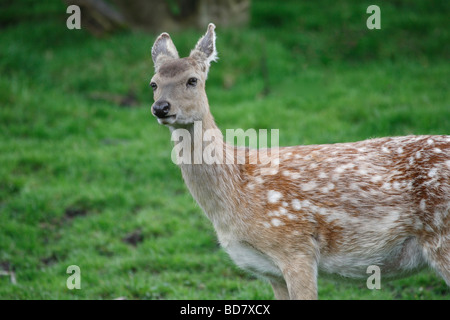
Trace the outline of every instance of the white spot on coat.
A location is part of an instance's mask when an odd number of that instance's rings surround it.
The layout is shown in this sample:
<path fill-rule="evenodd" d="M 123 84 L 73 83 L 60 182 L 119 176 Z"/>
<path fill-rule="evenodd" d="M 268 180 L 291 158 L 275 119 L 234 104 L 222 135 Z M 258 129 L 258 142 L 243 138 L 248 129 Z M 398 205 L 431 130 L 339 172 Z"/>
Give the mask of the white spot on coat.
<path fill-rule="evenodd" d="M 271 224 L 276 227 L 279 226 L 283 224 L 282 221 L 276 218 L 274 218 L 271 220 Z"/>
<path fill-rule="evenodd" d="M 299 173 L 293 173 L 291 176 L 291 178 L 295 180 L 295 179 L 299 179 L 301 177 Z"/>
<path fill-rule="evenodd" d="M 292 206 L 294 210 L 299 211 L 301 208 L 301 203 L 298 199 L 294 199 L 293 201 L 292 199 Z"/>
<path fill-rule="evenodd" d="M 269 217 L 276 216 L 280 216 L 280 213 L 277 211 L 269 211 L 268 214 Z"/>
<path fill-rule="evenodd" d="M 362 168 L 358 170 L 358 173 L 361 175 L 366 175 L 368 173 L 366 169 Z"/>
<path fill-rule="evenodd" d="M 282 198 L 282 194 L 280 192 L 272 190 L 269 190 L 268 193 L 268 199 L 269 203 L 275 203 L 279 201 Z"/>
<path fill-rule="evenodd" d="M 428 172 L 428 176 L 431 177 L 432 177 L 436 176 L 437 172 L 437 168 L 433 168 Z"/>
<path fill-rule="evenodd" d="M 309 191 L 314 190 L 317 186 L 317 185 L 314 181 L 310 181 L 310 182 L 302 184 L 301 189 L 304 191 Z"/>
<path fill-rule="evenodd" d="M 335 172 L 339 173 L 343 173 L 345 169 L 345 167 L 344 166 L 340 166 L 336 168 L 335 171 Z"/>
<path fill-rule="evenodd" d="M 376 175 L 371 178 L 371 182 L 375 183 L 380 181 L 382 180 L 382 176 L 378 175 Z"/>
<path fill-rule="evenodd" d="M 391 183 L 387 182 L 385 182 L 382 186 L 383 189 L 390 190 L 391 188 Z"/>
<path fill-rule="evenodd" d="M 309 207 L 311 203 L 310 202 L 309 200 L 303 200 L 301 205 L 303 206 L 301 207 Z"/>
<path fill-rule="evenodd" d="M 424 199 L 423 198 L 420 202 L 420 208 L 421 210 L 425 210 L 426 206 L 426 200 Z"/>
<path fill-rule="evenodd" d="M 320 172 L 318 176 L 319 178 L 323 179 L 327 178 L 327 174 L 324 172 Z"/>

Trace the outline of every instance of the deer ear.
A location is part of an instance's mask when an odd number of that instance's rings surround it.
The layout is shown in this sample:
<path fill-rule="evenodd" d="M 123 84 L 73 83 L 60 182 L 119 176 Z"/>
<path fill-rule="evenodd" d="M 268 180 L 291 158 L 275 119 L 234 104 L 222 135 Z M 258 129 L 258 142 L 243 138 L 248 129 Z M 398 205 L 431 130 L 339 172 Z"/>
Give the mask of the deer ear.
<path fill-rule="evenodd" d="M 217 61 L 218 58 L 215 44 L 216 36 L 214 29 L 215 29 L 215 25 L 211 22 L 208 26 L 206 34 L 198 41 L 194 49 L 191 51 L 190 56 L 199 62 L 205 65 L 205 70 L 206 72 L 209 68 L 211 61 Z"/>
<path fill-rule="evenodd" d="M 174 59 L 178 59 L 179 57 L 177 50 L 173 42 L 170 37 L 168 33 L 162 33 L 156 40 L 151 50 L 152 58 L 155 68 L 155 72 L 157 72 L 162 63 L 167 60 Z"/>

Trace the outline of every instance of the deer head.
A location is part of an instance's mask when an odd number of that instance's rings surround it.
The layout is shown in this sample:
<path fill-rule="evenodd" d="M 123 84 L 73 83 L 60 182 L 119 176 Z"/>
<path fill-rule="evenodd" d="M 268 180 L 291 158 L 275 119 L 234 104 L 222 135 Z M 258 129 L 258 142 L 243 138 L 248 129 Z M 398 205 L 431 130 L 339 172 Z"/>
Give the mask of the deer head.
<path fill-rule="evenodd" d="M 209 114 L 209 107 L 205 89 L 205 84 L 211 61 L 216 61 L 217 57 L 217 53 L 215 45 L 215 25 L 211 23 L 208 26 L 206 34 L 200 39 L 188 57 L 184 58 L 180 58 L 173 42 L 168 33 L 162 33 L 156 40 L 152 48 L 152 57 L 155 69 L 155 74 L 151 80 L 150 85 L 154 92 L 154 99 L 155 103 L 152 106 L 152 113 L 157 119 L 159 123 L 173 128 L 190 126 L 196 121 L 201 121 L 205 116 Z"/>

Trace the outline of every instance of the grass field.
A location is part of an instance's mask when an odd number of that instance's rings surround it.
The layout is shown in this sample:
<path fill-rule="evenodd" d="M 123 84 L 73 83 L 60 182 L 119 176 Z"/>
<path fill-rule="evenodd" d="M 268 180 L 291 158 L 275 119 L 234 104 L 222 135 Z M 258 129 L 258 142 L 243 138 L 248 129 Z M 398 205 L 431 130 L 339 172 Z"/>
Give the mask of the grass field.
<path fill-rule="evenodd" d="M 83 30 L 67 30 L 65 7 L 62 1 L 35 2 L 17 1 L 0 5 L 0 270 L 15 272 L 16 284 L 7 276 L 0 276 L 0 299 L 111 299 L 121 297 L 129 299 L 273 299 L 273 293 L 269 285 L 238 269 L 218 246 L 213 228 L 187 191 L 178 168 L 170 161 L 171 143 L 168 129 L 158 125 L 150 113 L 152 97 L 148 84 L 153 72 L 150 50 L 156 35 L 125 31 L 99 39 L 93 37 Z M 448 16 L 450 5 L 449 1 L 379 1 L 382 18 L 381 30 L 367 30 L 366 25 L 368 1 L 256 1 L 252 2 L 251 23 L 245 30 L 216 28 L 220 61 L 211 67 L 207 88 L 211 109 L 220 128 L 280 129 L 280 145 L 332 143 L 395 135 L 418 134 L 450 134 L 450 49 Z M 443 281 L 430 270 L 395 282 L 382 279 L 381 290 L 368 290 L 365 283 L 319 279 L 319 298 L 324 299 L 450 299 L 450 291 Z M 188 30 L 171 35 L 181 55 L 187 55 L 204 30 Z M 81 271 L 81 290 L 68 290 L 66 268 L 77 264 Z"/>

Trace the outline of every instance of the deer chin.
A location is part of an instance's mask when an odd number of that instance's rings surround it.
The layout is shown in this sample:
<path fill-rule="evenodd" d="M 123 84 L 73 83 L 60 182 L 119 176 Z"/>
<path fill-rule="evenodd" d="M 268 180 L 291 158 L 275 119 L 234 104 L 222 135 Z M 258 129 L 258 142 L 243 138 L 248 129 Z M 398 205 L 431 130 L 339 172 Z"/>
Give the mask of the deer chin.
<path fill-rule="evenodd" d="M 176 121 L 176 115 L 170 115 L 163 118 L 157 118 L 158 123 L 162 125 L 170 125 L 175 123 Z"/>

